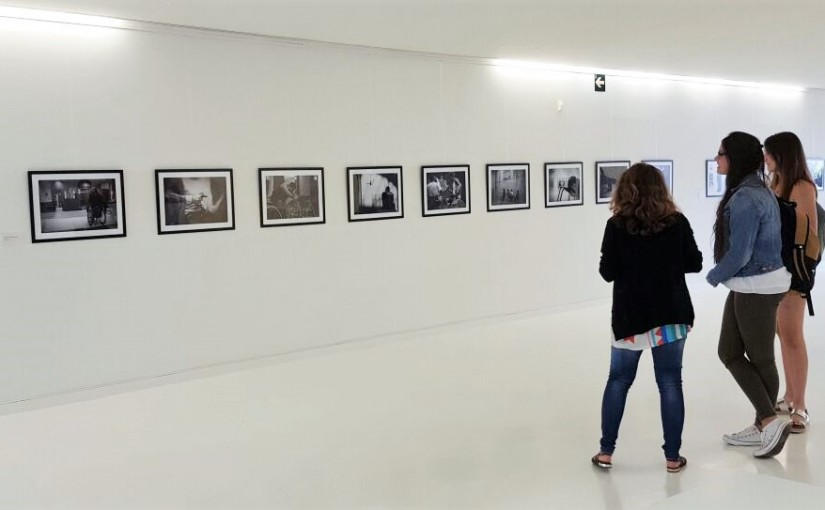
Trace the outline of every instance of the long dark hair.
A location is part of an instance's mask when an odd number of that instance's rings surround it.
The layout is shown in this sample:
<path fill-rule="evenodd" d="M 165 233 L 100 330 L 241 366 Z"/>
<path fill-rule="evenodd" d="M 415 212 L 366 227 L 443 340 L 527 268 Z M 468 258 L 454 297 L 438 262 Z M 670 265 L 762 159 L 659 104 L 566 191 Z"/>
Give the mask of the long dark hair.
<path fill-rule="evenodd" d="M 753 135 L 742 132 L 732 132 L 721 141 L 721 147 L 728 162 L 728 172 L 726 178 L 726 190 L 717 208 L 715 221 L 713 229 L 714 235 L 714 260 L 718 263 L 724 254 L 726 241 L 729 234 L 724 223 L 724 210 L 735 190 L 745 178 L 751 175 L 762 177 L 764 165 L 764 158 L 759 140 Z"/>
<path fill-rule="evenodd" d="M 621 175 L 611 201 L 610 209 L 628 233 L 646 235 L 659 232 L 675 222 L 675 214 L 678 210 L 669 192 L 662 173 L 655 167 L 646 163 L 636 163 Z"/>
<path fill-rule="evenodd" d="M 788 200 L 794 186 L 800 181 L 806 181 L 813 184 L 813 180 L 808 169 L 805 154 L 800 140 L 797 135 L 791 132 L 781 132 L 766 138 L 764 145 L 765 150 L 776 162 L 776 167 L 771 180 L 771 188 L 781 197 Z"/>

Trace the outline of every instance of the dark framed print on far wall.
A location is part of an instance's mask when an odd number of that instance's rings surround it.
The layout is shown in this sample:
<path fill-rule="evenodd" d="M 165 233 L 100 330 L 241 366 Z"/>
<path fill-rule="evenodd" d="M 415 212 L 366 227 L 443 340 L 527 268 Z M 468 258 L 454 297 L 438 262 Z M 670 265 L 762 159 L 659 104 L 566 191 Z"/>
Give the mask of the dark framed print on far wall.
<path fill-rule="evenodd" d="M 470 178 L 469 165 L 442 165 L 438 166 L 421 166 L 422 198 L 422 216 L 438 216 L 470 213 Z"/>
<path fill-rule="evenodd" d="M 600 161 L 595 163 L 596 183 L 596 203 L 609 203 L 619 179 L 624 172 L 630 167 L 630 161 Z"/>
<path fill-rule="evenodd" d="M 673 160 L 643 160 L 643 162 L 655 167 L 661 172 L 663 176 L 668 189 L 672 196 L 673 193 Z"/>
<path fill-rule="evenodd" d="M 524 209 L 530 209 L 530 200 L 529 163 L 509 163 L 505 164 L 487 164 L 487 208 L 488 212 Z"/>
<path fill-rule="evenodd" d="M 545 180 L 545 207 L 557 207 L 564 206 L 583 205 L 583 200 L 582 194 L 583 186 L 583 162 L 554 162 L 552 163 L 545 163 L 544 182 Z"/>
<path fill-rule="evenodd" d="M 77 171 L 28 171 L 32 242 L 42 242 L 115 237 L 125 237 L 126 233 L 122 170 L 81 170 Z"/>
<path fill-rule="evenodd" d="M 234 229 L 234 202 L 232 169 L 160 169 L 156 172 L 156 196 L 158 227 L 158 234 L 167 234 L 224 230 Z"/>
<path fill-rule="evenodd" d="M 325 205 L 323 168 L 317 167 L 310 168 L 259 168 L 259 197 L 261 220 L 261 227 L 319 224 L 325 223 Z"/>
<path fill-rule="evenodd" d="M 402 166 L 347 167 L 348 211 L 349 222 L 402 218 L 403 214 L 402 169 Z"/>
<path fill-rule="evenodd" d="M 821 191 L 825 190 L 825 159 L 812 158 L 806 160 L 810 172 L 815 184 L 816 189 Z"/>
<path fill-rule="evenodd" d="M 717 172 L 718 165 L 715 159 L 707 159 L 706 164 L 705 197 L 719 197 L 725 194 L 725 180 L 726 176 Z"/>

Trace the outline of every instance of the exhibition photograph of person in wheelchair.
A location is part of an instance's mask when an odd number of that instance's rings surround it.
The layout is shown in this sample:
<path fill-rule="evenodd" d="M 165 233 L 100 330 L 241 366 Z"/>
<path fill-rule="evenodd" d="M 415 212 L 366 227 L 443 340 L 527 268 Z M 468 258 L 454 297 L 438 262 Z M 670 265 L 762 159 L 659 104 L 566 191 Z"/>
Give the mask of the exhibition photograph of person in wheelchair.
<path fill-rule="evenodd" d="M 122 170 L 85 170 L 81 171 L 41 170 L 28 172 L 29 180 L 29 202 L 31 213 L 32 242 L 58 241 L 126 236 L 123 197 L 123 179 Z"/>
<path fill-rule="evenodd" d="M 323 168 L 260 168 L 259 172 L 261 199 L 261 226 L 279 226 L 316 223 L 324 223 Z"/>
<path fill-rule="evenodd" d="M 39 190 L 40 224 L 44 233 L 116 228 L 118 221 L 116 208 L 114 207 L 117 197 L 115 190 L 115 183 L 113 179 L 83 179 L 79 180 L 63 180 L 41 181 Z"/>
<path fill-rule="evenodd" d="M 157 208 L 158 214 L 158 234 L 197 232 L 234 229 L 234 203 L 232 179 L 232 169 L 159 169 L 155 171 L 156 175 Z"/>

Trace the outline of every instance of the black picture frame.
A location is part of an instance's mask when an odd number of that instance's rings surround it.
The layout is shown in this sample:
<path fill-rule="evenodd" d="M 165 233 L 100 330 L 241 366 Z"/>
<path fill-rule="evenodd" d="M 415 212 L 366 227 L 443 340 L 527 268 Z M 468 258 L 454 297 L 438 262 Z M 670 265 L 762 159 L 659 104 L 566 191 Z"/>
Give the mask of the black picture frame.
<path fill-rule="evenodd" d="M 556 207 L 577 206 L 583 205 L 583 192 L 584 188 L 583 177 L 583 162 L 578 161 L 570 162 L 545 162 L 544 167 L 544 199 L 546 208 Z"/>
<path fill-rule="evenodd" d="M 325 202 L 324 171 L 323 167 L 271 167 L 258 169 L 260 227 L 271 227 L 325 224 Z"/>
<path fill-rule="evenodd" d="M 673 188 L 674 170 L 674 164 L 673 160 L 663 159 L 650 159 L 648 160 L 643 160 L 643 162 L 655 167 L 662 173 L 669 191 L 673 196 L 674 186 Z"/>
<path fill-rule="evenodd" d="M 715 159 L 706 159 L 705 172 L 705 196 L 710 198 L 723 196 L 725 191 L 725 184 L 726 176 L 717 172 L 718 164 Z"/>
<path fill-rule="evenodd" d="M 421 167 L 422 213 L 424 217 L 466 214 L 471 213 L 470 190 L 470 165 L 426 165 Z"/>
<path fill-rule="evenodd" d="M 122 170 L 51 170 L 49 171 L 28 171 L 28 178 L 31 238 L 33 243 L 110 238 L 126 236 L 124 185 Z"/>
<path fill-rule="evenodd" d="M 599 204 L 609 203 L 612 199 L 612 195 L 618 182 L 619 178 L 630 166 L 630 160 L 612 160 L 610 161 L 596 161 L 595 166 L 596 196 L 596 203 Z"/>
<path fill-rule="evenodd" d="M 347 167 L 347 194 L 348 216 L 349 222 L 395 219 L 403 218 L 404 214 L 403 205 L 403 175 L 401 166 L 358 166 L 356 167 Z"/>
<path fill-rule="evenodd" d="M 486 181 L 487 211 L 491 212 L 530 209 L 530 163 L 497 163 L 486 165 Z"/>
<path fill-rule="evenodd" d="M 825 191 L 825 159 L 819 158 L 807 158 L 807 164 L 816 189 L 820 191 Z"/>
<path fill-rule="evenodd" d="M 157 219 L 158 234 L 172 234 L 234 230 L 235 224 L 233 171 L 230 167 L 218 169 L 159 169 L 155 171 Z"/>

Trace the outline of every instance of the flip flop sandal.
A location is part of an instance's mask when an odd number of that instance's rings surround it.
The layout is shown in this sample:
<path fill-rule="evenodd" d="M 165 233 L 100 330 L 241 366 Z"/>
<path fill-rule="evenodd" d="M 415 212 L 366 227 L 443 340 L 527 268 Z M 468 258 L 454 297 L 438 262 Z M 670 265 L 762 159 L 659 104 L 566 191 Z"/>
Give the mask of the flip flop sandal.
<path fill-rule="evenodd" d="M 810 423 L 810 419 L 807 410 L 802 411 L 798 410 L 793 410 L 790 414 L 791 421 L 790 424 L 790 432 L 793 433 L 798 434 L 806 432 L 808 424 Z M 793 417 L 798 417 L 802 421 L 794 421 Z"/>
<path fill-rule="evenodd" d="M 790 414 L 793 409 L 791 403 L 782 398 L 776 402 L 774 409 L 778 414 Z"/>
<path fill-rule="evenodd" d="M 678 461 L 678 465 L 674 467 L 667 466 L 667 472 L 670 473 L 678 473 L 685 467 L 687 463 L 687 459 L 684 457 L 679 456 Z"/>
<path fill-rule="evenodd" d="M 603 461 L 599 460 L 599 456 L 608 455 L 603 453 L 598 453 L 591 458 L 591 463 L 596 466 L 602 469 L 608 469 L 612 468 L 612 461 Z"/>

